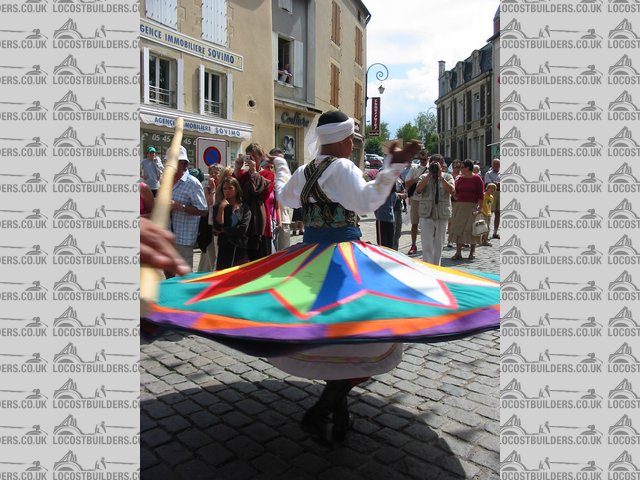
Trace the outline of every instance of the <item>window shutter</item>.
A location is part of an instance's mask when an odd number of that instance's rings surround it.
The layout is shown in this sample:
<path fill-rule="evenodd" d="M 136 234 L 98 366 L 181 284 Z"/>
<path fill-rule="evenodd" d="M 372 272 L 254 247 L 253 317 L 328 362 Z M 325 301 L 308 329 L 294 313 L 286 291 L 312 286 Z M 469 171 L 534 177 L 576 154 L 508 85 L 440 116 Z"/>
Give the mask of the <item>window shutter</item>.
<path fill-rule="evenodd" d="M 331 64 L 331 97 L 330 102 L 334 107 L 339 108 L 339 98 L 340 88 L 339 83 L 340 75 L 339 68 L 335 64 Z"/>
<path fill-rule="evenodd" d="M 142 51 L 142 74 L 143 96 L 143 103 L 150 103 L 149 84 L 149 48 L 143 46 Z"/>
<path fill-rule="evenodd" d="M 205 86 L 204 84 L 205 80 L 205 67 L 201 64 L 199 67 L 199 83 L 198 81 L 199 87 L 199 112 L 202 116 L 204 114 Z"/>
<path fill-rule="evenodd" d="M 331 39 L 336 45 L 340 45 L 340 8 L 336 2 L 331 3 Z"/>
<path fill-rule="evenodd" d="M 216 25 L 215 29 L 216 31 L 216 38 L 215 42 L 226 47 L 228 45 L 227 36 L 227 0 L 216 0 L 216 15 L 214 18 Z"/>
<path fill-rule="evenodd" d="M 279 67 L 278 62 L 279 58 L 278 41 L 278 35 L 276 32 L 272 32 L 272 41 L 273 63 L 273 79 L 278 81 L 278 69 Z"/>
<path fill-rule="evenodd" d="M 340 6 L 336 4 L 337 10 L 337 23 L 336 27 L 337 41 L 337 45 L 341 45 L 341 11 Z"/>
<path fill-rule="evenodd" d="M 212 42 L 226 47 L 228 45 L 227 34 L 227 0 L 202 0 L 202 38 Z"/>
<path fill-rule="evenodd" d="M 184 110 L 184 59 L 177 59 L 176 64 L 177 64 L 176 81 L 176 104 L 177 102 L 176 108 L 181 111 Z"/>
<path fill-rule="evenodd" d="M 355 81 L 354 88 L 355 92 L 354 99 L 354 113 L 353 117 L 356 119 L 361 119 L 362 113 L 362 85 Z"/>
<path fill-rule="evenodd" d="M 162 17 L 162 0 L 147 0 L 145 3 L 145 15 L 149 18 L 159 21 L 161 21 Z"/>
<path fill-rule="evenodd" d="M 213 6 L 213 0 L 202 0 L 202 38 L 210 41 L 213 37 L 213 19 L 214 15 Z"/>
<path fill-rule="evenodd" d="M 177 0 L 160 0 L 162 3 L 162 11 L 161 18 L 160 22 L 172 28 L 177 29 Z"/>
<path fill-rule="evenodd" d="M 231 74 L 226 74 L 226 96 L 223 100 L 225 104 L 226 108 L 226 116 L 225 118 L 230 120 L 232 119 L 233 103 L 233 78 Z"/>
<path fill-rule="evenodd" d="M 293 42 L 294 50 L 293 55 L 293 85 L 296 87 L 302 87 L 304 84 L 304 46 L 302 42 L 295 40 Z"/>

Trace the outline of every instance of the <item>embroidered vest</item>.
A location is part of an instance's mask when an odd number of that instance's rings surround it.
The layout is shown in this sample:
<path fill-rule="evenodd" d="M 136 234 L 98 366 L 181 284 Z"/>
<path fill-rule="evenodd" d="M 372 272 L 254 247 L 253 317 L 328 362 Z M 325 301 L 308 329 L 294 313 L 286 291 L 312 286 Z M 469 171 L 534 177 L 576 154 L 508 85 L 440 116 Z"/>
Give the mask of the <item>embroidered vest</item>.
<path fill-rule="evenodd" d="M 301 194 L 301 200 L 303 212 L 303 220 L 305 227 L 322 228 L 336 228 L 348 226 L 356 226 L 358 218 L 356 213 L 346 209 L 338 203 L 331 201 L 322 190 L 318 184 L 318 180 L 324 172 L 336 159 L 335 157 L 329 157 L 318 164 L 314 160 L 306 166 L 304 170 L 306 182 Z M 317 203 L 312 203 L 308 200 L 311 196 L 315 199 Z"/>

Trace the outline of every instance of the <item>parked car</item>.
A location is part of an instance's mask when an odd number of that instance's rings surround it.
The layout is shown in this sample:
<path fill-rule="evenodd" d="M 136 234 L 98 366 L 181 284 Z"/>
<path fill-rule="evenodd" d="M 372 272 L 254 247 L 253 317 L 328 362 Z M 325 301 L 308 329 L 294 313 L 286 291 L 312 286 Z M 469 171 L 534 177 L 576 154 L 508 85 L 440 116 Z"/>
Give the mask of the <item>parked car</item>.
<path fill-rule="evenodd" d="M 382 167 L 384 159 L 383 157 L 373 154 L 365 154 L 365 168 L 378 169 Z"/>

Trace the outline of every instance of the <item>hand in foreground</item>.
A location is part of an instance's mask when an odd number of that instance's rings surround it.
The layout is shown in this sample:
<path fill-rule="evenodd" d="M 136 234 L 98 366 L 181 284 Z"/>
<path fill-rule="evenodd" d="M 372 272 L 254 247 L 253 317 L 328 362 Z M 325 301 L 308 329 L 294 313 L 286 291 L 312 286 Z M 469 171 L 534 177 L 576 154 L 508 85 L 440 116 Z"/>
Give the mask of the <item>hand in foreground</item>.
<path fill-rule="evenodd" d="M 174 247 L 174 235 L 169 231 L 160 227 L 149 220 L 145 218 L 140 218 L 140 261 L 144 265 L 169 271 L 177 275 L 184 275 L 190 272 L 190 269 Z"/>
<path fill-rule="evenodd" d="M 397 147 L 398 143 L 396 142 L 393 143 L 390 148 L 390 153 L 392 157 L 391 163 L 404 163 L 411 162 L 414 157 L 420 150 L 422 146 L 418 140 L 413 140 L 406 144 L 402 150 Z"/>

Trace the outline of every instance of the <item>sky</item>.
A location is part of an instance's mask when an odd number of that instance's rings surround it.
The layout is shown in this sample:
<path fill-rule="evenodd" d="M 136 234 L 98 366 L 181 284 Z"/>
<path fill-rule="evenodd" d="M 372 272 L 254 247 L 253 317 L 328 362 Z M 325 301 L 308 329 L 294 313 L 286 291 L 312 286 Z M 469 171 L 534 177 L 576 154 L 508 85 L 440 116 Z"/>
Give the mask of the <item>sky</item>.
<path fill-rule="evenodd" d="M 367 65 L 382 63 L 388 67 L 389 78 L 383 82 L 385 89 L 383 95 L 379 95 L 378 88 L 380 83 L 376 78 L 377 66 L 370 67 L 368 78 L 368 97 L 381 96 L 381 121 L 389 123 L 389 129 L 392 139 L 400 127 L 435 105 L 438 94 L 438 60 L 445 60 L 447 70 L 453 69 L 456 63 L 469 57 L 474 49 L 480 49 L 493 33 L 493 19 L 500 0 L 363 0 L 372 15 L 367 28 Z M 367 122 L 371 119 L 369 101 L 367 108 Z"/>

